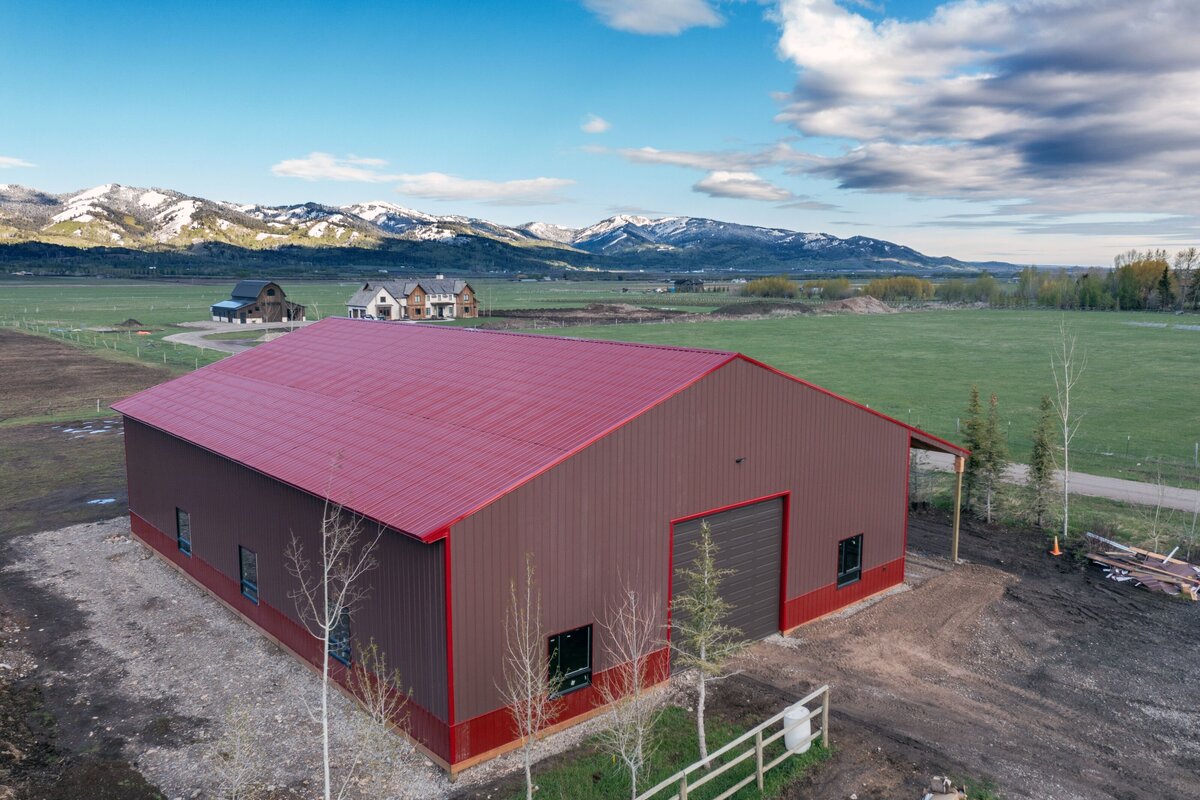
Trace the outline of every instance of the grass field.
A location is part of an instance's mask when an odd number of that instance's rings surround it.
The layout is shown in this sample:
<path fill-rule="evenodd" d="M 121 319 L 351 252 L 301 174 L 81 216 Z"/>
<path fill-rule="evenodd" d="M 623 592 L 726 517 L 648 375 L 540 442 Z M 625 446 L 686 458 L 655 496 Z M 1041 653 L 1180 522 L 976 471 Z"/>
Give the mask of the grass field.
<path fill-rule="evenodd" d="M 758 320 L 717 320 L 557 329 L 563 335 L 738 350 L 939 435 L 956 440 L 970 385 L 997 394 L 1014 456 L 1025 458 L 1039 396 L 1053 390 L 1048 357 L 1064 318 L 1087 355 L 1088 365 L 1078 389 L 1077 408 L 1084 413 L 1072 466 L 1081 470 L 1136 479 L 1153 479 L 1159 471 L 1172 483 L 1193 484 L 1197 480 L 1193 460 L 1200 435 L 1200 331 L 1177 327 L 1177 318 L 1158 314 L 967 310 L 937 310 L 888 315 L 799 316 Z M 152 364 L 179 373 L 222 358 L 223 354 L 162 342 L 178 322 L 208 318 L 208 304 L 227 295 L 231 281 L 200 284 L 63 280 L 0 284 L 0 324 L 18 325 L 93 349 L 107 357 Z M 581 306 L 593 302 L 620 302 L 704 311 L 729 300 L 726 296 L 653 294 L 649 282 L 522 282 L 481 280 L 475 283 L 485 309 Z M 287 282 L 288 296 L 308 305 L 309 317 L 340 315 L 357 282 Z M 143 323 L 150 335 L 139 336 L 132 330 L 104 334 L 89 329 L 110 327 L 131 318 Z"/>
<path fill-rule="evenodd" d="M 739 351 L 944 437 L 960 441 L 958 426 L 973 383 L 985 394 L 995 392 L 1014 456 L 1026 458 L 1040 395 L 1054 392 L 1048 353 L 1058 340 L 1058 325 L 1064 320 L 1088 358 L 1074 403 L 1084 417 L 1076 439 L 1073 469 L 1136 479 L 1153 479 L 1160 466 L 1165 477 L 1182 484 L 1196 481 L 1193 459 L 1200 432 L 1200 331 L 1133 324 L 1170 322 L 1175 318 L 1155 314 L 968 310 L 940 310 L 887 315 L 796 316 L 778 319 L 705 321 L 566 329 L 563 335 L 734 350 Z"/>

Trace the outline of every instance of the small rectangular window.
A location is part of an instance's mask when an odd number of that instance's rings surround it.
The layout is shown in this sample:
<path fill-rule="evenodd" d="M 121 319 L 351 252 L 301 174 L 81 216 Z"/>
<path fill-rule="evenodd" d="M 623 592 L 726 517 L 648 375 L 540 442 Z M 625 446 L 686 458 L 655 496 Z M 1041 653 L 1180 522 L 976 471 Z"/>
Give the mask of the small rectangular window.
<path fill-rule="evenodd" d="M 862 549 L 863 535 L 859 535 L 840 541 L 838 545 L 838 555 L 837 586 L 841 587 L 858 581 L 861 577 Z"/>
<path fill-rule="evenodd" d="M 180 552 L 189 557 L 192 555 L 192 545 L 190 523 L 190 513 L 176 507 L 177 537 L 177 545 Z"/>
<path fill-rule="evenodd" d="M 558 694 L 565 694 L 590 685 L 592 673 L 592 627 L 589 625 L 549 637 L 549 669 L 551 678 L 558 683 Z"/>
<path fill-rule="evenodd" d="M 329 654 L 334 658 L 345 665 L 350 666 L 352 655 L 350 625 L 350 616 L 348 611 L 343 609 L 337 623 L 330 631 L 328 643 Z"/>
<path fill-rule="evenodd" d="M 255 552 L 239 545 L 239 553 L 241 588 L 241 593 L 257 605 L 259 601 L 258 586 L 257 557 Z"/>

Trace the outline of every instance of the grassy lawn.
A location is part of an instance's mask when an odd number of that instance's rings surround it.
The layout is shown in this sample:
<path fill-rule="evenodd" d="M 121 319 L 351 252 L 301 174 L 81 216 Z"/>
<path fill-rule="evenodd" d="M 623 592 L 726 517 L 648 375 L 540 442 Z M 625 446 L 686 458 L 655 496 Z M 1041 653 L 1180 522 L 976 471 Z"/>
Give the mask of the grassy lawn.
<path fill-rule="evenodd" d="M 1049 311 L 938 310 L 886 315 L 797 316 L 777 319 L 707 321 L 569 328 L 561 335 L 736 350 L 951 440 L 960 440 L 957 422 L 964 412 L 971 384 L 977 384 L 983 394 L 996 392 L 1011 451 L 1019 460 L 1027 457 L 1039 396 L 1054 392 L 1048 353 L 1057 340 L 1059 322 L 1064 319 L 1087 355 L 1087 366 L 1072 404 L 1084 415 L 1074 446 L 1072 469 L 1140 480 L 1153 479 L 1161 465 L 1164 478 L 1181 485 L 1196 485 L 1196 472 L 1192 465 L 1195 443 L 1200 440 L 1200 331 L 1144 327 L 1130 323 L 1173 323 L 1174 317 L 1144 313 L 1062 313 Z"/>
<path fill-rule="evenodd" d="M 611 756 L 599 750 L 595 740 L 589 740 L 577 751 L 543 769 L 535 769 L 534 780 L 540 797 L 563 798 L 582 800 L 622 799 L 631 796 L 628 776 Z M 699 759 L 694 717 L 681 708 L 671 706 L 666 709 L 656 730 L 658 744 L 653 761 L 640 784 L 643 791 Z M 759 794 L 753 783 L 738 793 L 737 797 L 780 797 L 788 786 L 830 755 L 818 742 L 808 752 L 788 759 L 766 775 L 763 794 Z M 754 772 L 753 757 L 699 789 L 688 793 L 693 800 L 708 800 Z M 711 752 L 744 732 L 720 721 L 710 721 L 707 730 Z M 782 739 L 766 749 L 765 761 L 783 752 Z M 524 797 L 524 790 L 510 797 Z"/>

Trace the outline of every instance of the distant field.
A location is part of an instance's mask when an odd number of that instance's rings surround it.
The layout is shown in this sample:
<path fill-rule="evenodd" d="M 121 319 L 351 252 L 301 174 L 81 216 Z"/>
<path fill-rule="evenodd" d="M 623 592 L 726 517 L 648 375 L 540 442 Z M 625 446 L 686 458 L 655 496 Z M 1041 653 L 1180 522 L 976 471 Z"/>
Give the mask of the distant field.
<path fill-rule="evenodd" d="M 950 439 L 959 439 L 957 428 L 971 384 L 997 394 L 1013 453 L 1024 459 L 1039 396 L 1052 390 L 1048 358 L 1062 313 L 1050 311 L 944 310 L 873 316 L 805 316 L 760 320 L 721 320 L 558 329 L 560 334 L 738 350 Z M 1076 442 L 1077 468 L 1102 474 L 1152 480 L 1159 469 L 1174 483 L 1196 483 L 1193 457 L 1200 430 L 1200 333 L 1177 326 L 1198 320 L 1156 314 L 1072 312 L 1064 316 L 1089 358 L 1076 403 L 1086 415 Z M 23 322 L 111 358 L 157 365 L 178 373 L 222 358 L 222 354 L 160 341 L 178 322 L 207 318 L 209 304 L 228 295 L 233 281 L 199 284 L 63 280 L 0 284 L 0 325 Z M 734 299 L 720 295 L 655 294 L 651 282 L 521 282 L 474 280 L 484 309 L 539 308 L 617 302 L 704 311 Z M 344 304 L 359 282 L 287 282 L 283 284 L 290 297 L 309 306 L 310 317 L 345 314 Z M 111 326 L 132 318 L 144 324 L 151 334 L 93 332 L 86 329 Z"/>
<path fill-rule="evenodd" d="M 1200 440 L 1200 330 L 1142 325 L 1195 324 L 1197 320 L 1156 314 L 1030 311 L 946 310 L 871 316 L 804 316 L 750 321 L 732 320 L 569 328 L 562 335 L 737 350 L 951 440 L 960 440 L 956 421 L 964 412 L 970 386 L 976 383 L 983 394 L 996 393 L 1012 450 L 1019 458 L 1027 457 L 1039 396 L 1053 391 L 1048 352 L 1057 340 L 1059 321 L 1065 319 L 1087 355 L 1087 367 L 1073 403 L 1085 415 L 1075 443 L 1074 469 L 1152 481 L 1161 462 L 1164 477 L 1180 483 L 1196 484 L 1197 472 L 1192 468 L 1195 444 Z"/>

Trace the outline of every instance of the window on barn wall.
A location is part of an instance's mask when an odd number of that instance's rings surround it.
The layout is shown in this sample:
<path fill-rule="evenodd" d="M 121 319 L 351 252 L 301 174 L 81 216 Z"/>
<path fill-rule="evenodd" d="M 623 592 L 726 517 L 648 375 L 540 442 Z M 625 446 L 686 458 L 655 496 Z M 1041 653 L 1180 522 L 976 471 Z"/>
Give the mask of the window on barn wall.
<path fill-rule="evenodd" d="M 274 297 L 276 293 L 274 289 L 269 288 L 266 292 L 267 296 Z"/>
<path fill-rule="evenodd" d="M 242 594 L 256 604 L 259 603 L 257 561 L 256 553 L 239 545 L 239 555 L 241 590 Z"/>
<path fill-rule="evenodd" d="M 176 507 L 177 537 L 177 544 L 179 551 L 185 555 L 190 557 L 192 553 L 192 546 L 190 520 L 190 513 Z"/>
<path fill-rule="evenodd" d="M 549 669 L 551 677 L 559 683 L 559 694 L 565 694 L 591 684 L 592 671 L 592 626 L 589 625 L 549 637 Z"/>
<path fill-rule="evenodd" d="M 352 658 L 350 623 L 350 615 L 347 610 L 343 610 L 339 618 L 336 626 L 332 628 L 329 635 L 328 648 L 329 654 L 338 661 L 349 666 Z"/>
<path fill-rule="evenodd" d="M 838 557 L 837 584 L 839 588 L 859 580 L 861 576 L 861 561 L 863 536 L 861 534 L 843 540 L 838 543 Z"/>

